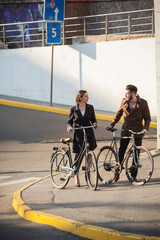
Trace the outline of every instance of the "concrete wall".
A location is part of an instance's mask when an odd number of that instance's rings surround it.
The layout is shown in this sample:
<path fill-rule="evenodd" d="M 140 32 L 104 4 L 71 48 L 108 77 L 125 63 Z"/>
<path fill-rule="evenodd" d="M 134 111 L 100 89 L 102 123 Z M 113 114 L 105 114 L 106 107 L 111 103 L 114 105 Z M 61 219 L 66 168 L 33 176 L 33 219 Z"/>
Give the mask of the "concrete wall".
<path fill-rule="evenodd" d="M 78 90 L 82 88 L 89 92 L 90 99 L 90 103 L 94 105 L 96 109 L 111 111 L 116 111 L 120 104 L 121 99 L 124 95 L 124 89 L 127 84 L 134 84 L 138 86 L 140 96 L 148 100 L 152 115 L 157 115 L 156 94 L 155 56 L 155 38 L 150 38 L 146 39 L 131 40 L 74 45 L 70 46 L 58 46 L 54 47 L 54 66 L 53 103 L 57 103 L 69 105 L 75 104 L 75 97 Z M 13 96 L 49 102 L 50 100 L 50 80 L 51 58 L 51 47 L 33 48 L 6 50 L 1 50 L 0 55 L 0 70 L 1 74 L 0 83 L 0 94 Z"/>

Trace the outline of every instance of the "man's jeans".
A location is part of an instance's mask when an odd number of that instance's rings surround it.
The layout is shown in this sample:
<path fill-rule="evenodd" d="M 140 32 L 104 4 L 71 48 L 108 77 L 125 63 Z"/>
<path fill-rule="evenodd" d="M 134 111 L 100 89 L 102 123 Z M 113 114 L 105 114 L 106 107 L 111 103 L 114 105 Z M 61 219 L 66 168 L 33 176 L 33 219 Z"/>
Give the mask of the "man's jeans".
<path fill-rule="evenodd" d="M 130 141 L 130 139 L 123 139 L 123 137 L 120 141 L 119 156 L 120 163 L 122 163 L 124 156 L 125 152 Z M 141 146 L 142 144 L 142 138 L 135 138 L 135 142 L 136 146 Z"/>

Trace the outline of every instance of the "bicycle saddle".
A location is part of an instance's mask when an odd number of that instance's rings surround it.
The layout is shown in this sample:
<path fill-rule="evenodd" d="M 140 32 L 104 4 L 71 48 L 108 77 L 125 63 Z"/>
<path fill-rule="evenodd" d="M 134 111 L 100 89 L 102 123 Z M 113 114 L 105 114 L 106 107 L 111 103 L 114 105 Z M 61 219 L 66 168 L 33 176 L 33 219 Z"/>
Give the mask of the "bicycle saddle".
<path fill-rule="evenodd" d="M 117 130 L 116 128 L 111 128 L 106 130 L 113 132 Z"/>
<path fill-rule="evenodd" d="M 65 144 L 73 141 L 72 140 L 71 138 L 62 138 L 61 137 L 60 142 Z"/>

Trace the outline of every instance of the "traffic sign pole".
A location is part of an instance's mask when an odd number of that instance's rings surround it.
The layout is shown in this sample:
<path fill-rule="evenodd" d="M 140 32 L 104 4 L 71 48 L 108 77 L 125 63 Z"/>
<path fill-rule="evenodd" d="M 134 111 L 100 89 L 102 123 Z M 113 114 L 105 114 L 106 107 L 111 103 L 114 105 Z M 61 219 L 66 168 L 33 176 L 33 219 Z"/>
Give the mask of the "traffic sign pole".
<path fill-rule="evenodd" d="M 54 44 L 52 44 L 51 59 L 51 82 L 50 97 L 50 106 L 52 106 L 53 98 L 53 66 L 54 52 Z"/>
<path fill-rule="evenodd" d="M 48 21 L 47 24 L 47 32 L 46 36 L 47 36 L 46 42 L 50 44 L 52 44 L 51 61 L 51 80 L 50 99 L 50 106 L 52 106 L 53 99 L 53 69 L 54 51 L 54 44 L 60 44 L 61 42 L 61 22 L 65 21 L 64 20 L 64 14 L 65 0 L 45 0 L 44 5 L 44 20 Z"/>

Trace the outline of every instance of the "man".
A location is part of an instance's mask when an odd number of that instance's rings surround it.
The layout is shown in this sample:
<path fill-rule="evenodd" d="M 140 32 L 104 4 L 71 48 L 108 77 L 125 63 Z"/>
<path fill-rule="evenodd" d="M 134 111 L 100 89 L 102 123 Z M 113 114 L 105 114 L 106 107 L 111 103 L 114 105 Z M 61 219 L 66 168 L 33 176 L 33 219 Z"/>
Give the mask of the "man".
<path fill-rule="evenodd" d="M 130 132 L 127 130 L 131 130 L 135 132 L 139 132 L 143 131 L 143 134 L 135 136 L 135 142 L 136 146 L 141 146 L 142 144 L 142 137 L 149 131 L 149 127 L 151 119 L 150 113 L 147 101 L 141 98 L 140 97 L 137 93 L 137 87 L 133 85 L 127 85 L 126 88 L 126 93 L 125 98 L 122 99 L 121 105 L 115 116 L 113 121 L 111 122 L 110 126 L 107 127 L 107 129 L 113 128 L 120 119 L 123 114 L 124 114 L 124 122 L 122 126 L 121 137 L 128 136 L 130 136 Z M 119 156 L 120 163 L 122 163 L 124 156 L 126 150 L 129 143 L 130 139 L 123 139 L 123 137 L 120 141 Z M 116 181 L 120 180 L 119 179 L 119 174 L 117 174 L 115 180 Z M 144 119 L 144 127 L 142 123 L 142 122 Z"/>

